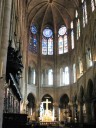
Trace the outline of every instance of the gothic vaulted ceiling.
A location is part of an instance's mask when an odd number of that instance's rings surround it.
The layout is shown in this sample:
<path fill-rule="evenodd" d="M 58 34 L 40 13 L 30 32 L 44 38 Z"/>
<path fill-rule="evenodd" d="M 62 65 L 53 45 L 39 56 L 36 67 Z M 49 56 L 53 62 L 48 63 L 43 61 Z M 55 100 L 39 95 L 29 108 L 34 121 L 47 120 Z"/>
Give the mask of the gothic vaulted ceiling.
<path fill-rule="evenodd" d="M 68 28 L 68 26 L 70 22 L 74 17 L 74 14 L 77 7 L 78 9 L 79 4 L 79 0 L 30 0 L 28 3 L 28 20 L 30 25 L 33 22 L 37 24 L 40 30 L 42 28 L 48 24 L 55 28 L 59 25 L 65 24 Z"/>

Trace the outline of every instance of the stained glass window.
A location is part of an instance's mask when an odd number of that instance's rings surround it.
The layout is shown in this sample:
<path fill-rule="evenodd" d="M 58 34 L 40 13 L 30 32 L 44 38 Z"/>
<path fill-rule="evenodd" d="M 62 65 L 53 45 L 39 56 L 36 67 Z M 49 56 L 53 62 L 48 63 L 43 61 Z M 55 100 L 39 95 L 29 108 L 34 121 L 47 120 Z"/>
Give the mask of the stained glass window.
<path fill-rule="evenodd" d="M 80 20 L 78 18 L 77 23 L 77 41 L 79 39 L 80 35 Z"/>
<path fill-rule="evenodd" d="M 36 34 L 37 33 L 37 29 L 35 25 L 32 25 L 30 29 L 33 34 Z"/>
<path fill-rule="evenodd" d="M 59 31 L 59 35 L 61 35 L 61 36 L 65 34 L 66 32 L 66 27 L 64 26 L 60 28 Z"/>
<path fill-rule="evenodd" d="M 50 38 L 53 34 L 51 29 L 47 28 L 43 30 L 43 34 L 46 38 Z"/>
<path fill-rule="evenodd" d="M 53 55 L 53 40 L 54 39 L 50 38 L 48 40 L 48 55 Z"/>
<path fill-rule="evenodd" d="M 66 43 L 68 43 L 67 39 L 67 35 L 64 35 L 64 53 L 68 52 L 68 44 Z"/>
<path fill-rule="evenodd" d="M 68 52 L 68 46 L 67 33 L 67 28 L 64 26 L 63 26 L 59 29 L 58 34 L 58 53 L 61 54 Z"/>
<path fill-rule="evenodd" d="M 95 5 L 94 0 L 91 0 L 91 3 L 92 13 L 95 9 Z"/>
<path fill-rule="evenodd" d="M 77 9 L 75 13 L 76 17 L 76 21 L 77 20 L 76 25 L 77 33 L 76 31 L 77 35 L 77 41 L 79 39 L 80 35 L 80 21 L 78 17 L 78 12 Z"/>
<path fill-rule="evenodd" d="M 74 35 L 73 24 L 73 20 L 71 23 L 71 46 L 73 50 L 74 48 Z"/>
<path fill-rule="evenodd" d="M 59 39 L 59 44 L 58 42 L 59 48 L 59 54 L 63 54 L 63 37 L 60 36 Z"/>
<path fill-rule="evenodd" d="M 35 25 L 32 25 L 30 28 L 30 37 L 29 50 L 30 51 L 33 53 L 37 53 L 38 42 L 37 37 L 37 29 Z"/>
<path fill-rule="evenodd" d="M 83 12 L 83 27 L 85 27 L 85 23 L 86 25 L 88 21 L 87 10 L 86 1 L 83 1 L 83 6 L 82 4 Z"/>
<path fill-rule="evenodd" d="M 42 53 L 43 55 L 47 55 L 47 39 L 43 38 L 42 41 Z"/>
<path fill-rule="evenodd" d="M 45 55 L 53 55 L 53 33 L 51 29 L 47 28 L 46 27 L 43 31 L 42 42 L 42 54 Z"/>

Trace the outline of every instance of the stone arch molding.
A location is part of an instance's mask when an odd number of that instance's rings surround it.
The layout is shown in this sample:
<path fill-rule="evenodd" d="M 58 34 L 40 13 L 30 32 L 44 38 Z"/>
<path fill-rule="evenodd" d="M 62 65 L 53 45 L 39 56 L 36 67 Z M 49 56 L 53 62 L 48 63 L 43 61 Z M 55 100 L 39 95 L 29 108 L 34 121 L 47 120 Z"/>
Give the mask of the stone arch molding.
<path fill-rule="evenodd" d="M 28 105 L 27 103 L 28 108 L 35 108 L 36 103 L 36 99 L 33 93 L 30 92 L 27 97 Z"/>
<path fill-rule="evenodd" d="M 68 94 L 65 93 L 60 97 L 59 102 L 59 107 L 62 108 L 66 108 L 70 100 Z"/>
<path fill-rule="evenodd" d="M 52 98 L 54 102 L 54 99 L 52 95 L 48 93 L 46 93 L 41 96 L 40 101 L 42 101 L 42 98 L 47 95 L 51 97 L 52 97 Z"/>

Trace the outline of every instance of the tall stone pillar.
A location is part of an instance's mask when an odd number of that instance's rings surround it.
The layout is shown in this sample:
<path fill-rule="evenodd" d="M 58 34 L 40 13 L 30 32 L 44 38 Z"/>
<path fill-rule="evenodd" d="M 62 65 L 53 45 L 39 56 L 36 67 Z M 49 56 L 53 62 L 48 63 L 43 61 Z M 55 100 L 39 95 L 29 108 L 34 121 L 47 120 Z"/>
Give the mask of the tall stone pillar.
<path fill-rule="evenodd" d="M 92 121 L 92 114 L 91 105 L 92 105 L 90 101 L 87 101 L 86 104 L 86 119 L 87 123 L 91 123 Z"/>
<path fill-rule="evenodd" d="M 57 102 L 55 102 L 53 108 L 54 106 L 54 120 L 57 121 L 59 120 L 59 106 Z"/>
<path fill-rule="evenodd" d="M 83 103 L 80 103 L 80 107 L 79 105 L 80 109 L 79 114 L 79 122 L 82 123 L 83 123 L 84 119 L 83 118 Z"/>
<path fill-rule="evenodd" d="M 10 24 L 11 10 L 11 8 L 12 0 L 6 0 L 5 3 L 4 16 L 3 21 L 2 36 L 1 42 L 0 55 L 0 70 L 1 76 L 3 72 L 5 75 L 6 71 L 6 65 L 7 55 L 7 51 L 9 39 Z M 4 71 L 1 71 L 2 70 Z"/>
<path fill-rule="evenodd" d="M 37 121 L 39 121 L 40 113 L 40 102 L 36 104 L 35 113 L 36 122 Z"/>
<path fill-rule="evenodd" d="M 11 9 L 12 0 L 7 0 L 5 1 L 4 10 L 3 24 L 2 31 L 1 41 L 0 44 L 1 42 L 0 53 L 0 128 L 2 127 L 3 108 L 4 96 L 4 87 L 5 77 L 3 76 L 5 76 L 6 72 L 6 66 L 7 56 L 7 52 L 9 37 L 10 23 Z M 2 76 L 4 77 L 3 79 L 2 80 Z"/>

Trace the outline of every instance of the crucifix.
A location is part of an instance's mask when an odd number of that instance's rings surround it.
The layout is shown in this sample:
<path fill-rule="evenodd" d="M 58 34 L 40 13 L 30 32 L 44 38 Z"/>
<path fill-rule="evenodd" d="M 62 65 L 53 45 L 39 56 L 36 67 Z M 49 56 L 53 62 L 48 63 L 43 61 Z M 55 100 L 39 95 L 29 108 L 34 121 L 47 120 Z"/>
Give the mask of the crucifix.
<path fill-rule="evenodd" d="M 42 102 L 45 103 L 46 103 L 46 109 L 48 112 L 48 103 L 52 103 L 50 101 L 49 102 L 47 98 L 46 101 Z"/>

